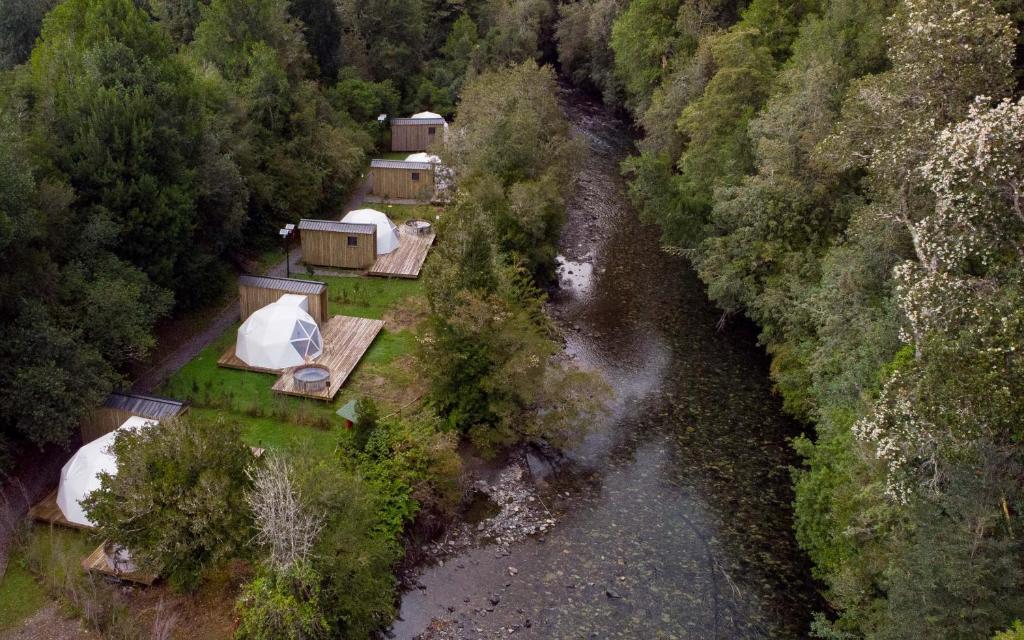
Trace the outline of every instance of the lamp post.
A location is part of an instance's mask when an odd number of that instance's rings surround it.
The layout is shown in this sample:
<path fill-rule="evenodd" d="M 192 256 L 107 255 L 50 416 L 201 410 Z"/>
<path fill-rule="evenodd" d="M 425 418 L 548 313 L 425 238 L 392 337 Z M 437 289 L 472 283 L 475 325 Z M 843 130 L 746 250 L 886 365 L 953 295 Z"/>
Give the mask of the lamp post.
<path fill-rule="evenodd" d="M 279 230 L 279 235 L 281 235 L 283 241 L 286 267 L 286 277 L 290 277 L 290 265 L 289 244 L 288 240 L 293 233 L 295 228 L 295 224 L 286 224 L 285 227 Z"/>

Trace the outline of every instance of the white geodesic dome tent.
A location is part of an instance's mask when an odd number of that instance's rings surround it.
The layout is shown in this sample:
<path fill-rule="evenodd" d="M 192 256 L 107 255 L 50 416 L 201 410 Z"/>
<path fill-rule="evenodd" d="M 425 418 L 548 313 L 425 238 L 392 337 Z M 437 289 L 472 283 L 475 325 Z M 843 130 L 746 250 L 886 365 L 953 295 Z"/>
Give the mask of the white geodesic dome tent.
<path fill-rule="evenodd" d="M 117 434 L 126 430 L 132 430 L 159 424 L 155 420 L 132 416 L 116 429 L 82 446 L 62 468 L 56 501 L 59 508 L 67 520 L 75 524 L 90 527 L 96 526 L 86 515 L 80 503 L 85 498 L 94 491 L 100 488 L 99 474 L 105 472 L 113 475 L 117 473 L 117 461 L 110 448 Z"/>
<path fill-rule="evenodd" d="M 439 156 L 423 152 L 409 154 L 405 159 L 406 162 L 416 162 L 437 164 L 439 165 L 441 161 Z"/>
<path fill-rule="evenodd" d="M 323 351 L 323 341 L 319 327 L 307 311 L 308 300 L 304 295 L 285 294 L 277 301 L 254 312 L 238 329 L 235 355 L 250 366 L 265 369 L 278 370 L 301 365 L 320 356 Z"/>
<path fill-rule="evenodd" d="M 377 255 L 390 253 L 399 247 L 400 239 L 398 228 L 384 213 L 373 209 L 359 209 L 348 212 L 342 219 L 341 223 L 374 224 L 377 228 L 376 236 L 377 240 Z"/>

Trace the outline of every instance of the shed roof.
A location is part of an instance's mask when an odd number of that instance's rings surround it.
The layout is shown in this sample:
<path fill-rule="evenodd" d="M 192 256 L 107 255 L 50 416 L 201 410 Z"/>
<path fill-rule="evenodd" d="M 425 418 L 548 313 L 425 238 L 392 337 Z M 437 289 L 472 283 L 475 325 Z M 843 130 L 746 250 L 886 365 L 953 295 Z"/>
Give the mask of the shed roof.
<path fill-rule="evenodd" d="M 167 398 L 137 394 L 113 393 L 108 396 L 103 406 L 107 408 L 124 411 L 141 417 L 157 419 L 178 416 L 186 409 L 185 403 Z"/>
<path fill-rule="evenodd" d="M 320 282 L 289 278 L 283 278 L 267 276 L 241 275 L 239 279 L 239 285 L 260 288 L 284 291 L 289 293 L 306 294 L 319 294 L 326 290 L 327 284 Z"/>
<path fill-rule="evenodd" d="M 447 122 L 442 118 L 395 118 L 391 120 L 392 124 L 403 125 L 443 125 Z"/>
<path fill-rule="evenodd" d="M 324 231 L 342 233 L 365 234 L 372 234 L 376 228 L 371 224 L 352 223 L 329 220 L 324 220 L 302 219 L 298 226 L 299 230 Z"/>
<path fill-rule="evenodd" d="M 336 411 L 336 414 L 341 417 L 352 422 L 356 422 L 358 418 L 358 415 L 356 410 L 357 400 L 351 400 Z"/>
<path fill-rule="evenodd" d="M 410 170 L 421 170 L 425 171 L 432 170 L 434 166 L 430 163 L 410 161 L 378 159 L 374 159 L 371 162 L 371 168 L 405 169 Z"/>

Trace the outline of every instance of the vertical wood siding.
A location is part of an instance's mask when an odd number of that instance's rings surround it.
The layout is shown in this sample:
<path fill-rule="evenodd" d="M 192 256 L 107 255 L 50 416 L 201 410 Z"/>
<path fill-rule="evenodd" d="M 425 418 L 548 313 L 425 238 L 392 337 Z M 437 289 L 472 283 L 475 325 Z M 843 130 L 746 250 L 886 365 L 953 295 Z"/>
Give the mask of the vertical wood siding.
<path fill-rule="evenodd" d="M 391 127 L 392 141 L 392 151 L 408 151 L 412 152 L 419 151 L 424 151 L 440 136 L 444 125 L 436 124 L 414 124 L 392 123 Z M 435 130 L 434 135 L 430 135 L 429 130 L 432 126 Z"/>
<path fill-rule="evenodd" d="M 359 269 L 369 268 L 376 261 L 376 228 L 373 233 L 367 234 L 312 230 L 307 229 L 300 232 L 303 259 L 306 263 L 319 266 Z M 349 236 L 357 238 L 357 246 L 348 246 Z"/>
<path fill-rule="evenodd" d="M 277 301 L 285 293 L 291 293 L 287 290 L 262 287 L 239 285 L 239 296 L 241 321 L 245 321 L 252 313 L 261 308 Z M 320 294 L 311 294 L 306 296 L 308 301 L 309 313 L 321 327 L 328 320 L 328 302 L 326 286 Z"/>
<path fill-rule="evenodd" d="M 427 202 L 433 199 L 435 188 L 433 170 L 374 167 L 370 170 L 372 175 L 371 188 L 371 194 L 385 198 L 415 199 Z M 419 182 L 411 180 L 414 172 L 419 174 Z"/>

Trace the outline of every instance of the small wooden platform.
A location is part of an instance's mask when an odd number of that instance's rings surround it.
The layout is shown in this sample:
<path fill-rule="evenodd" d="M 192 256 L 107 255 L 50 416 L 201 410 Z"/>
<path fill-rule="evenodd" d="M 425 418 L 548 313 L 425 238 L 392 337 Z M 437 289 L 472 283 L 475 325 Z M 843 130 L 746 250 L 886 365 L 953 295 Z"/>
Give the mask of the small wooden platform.
<path fill-rule="evenodd" d="M 218 366 L 235 369 L 276 375 L 280 375 L 281 371 L 277 370 L 251 366 L 236 356 L 235 351 L 236 346 L 233 342 L 230 347 L 226 350 L 218 360 Z"/>
<path fill-rule="evenodd" d="M 57 491 L 56 489 L 44 499 L 29 509 L 28 513 L 28 517 L 36 521 L 89 531 L 92 527 L 72 522 L 66 519 L 57 504 Z"/>
<path fill-rule="evenodd" d="M 140 571 L 126 572 L 118 571 L 110 562 L 104 550 L 106 543 L 103 543 L 82 561 L 82 568 L 89 572 L 94 572 L 113 577 L 122 580 L 134 582 L 149 586 L 157 579 L 157 575 L 144 573 Z"/>
<path fill-rule="evenodd" d="M 294 368 L 285 370 L 272 388 L 276 392 L 284 394 L 331 401 L 356 366 L 384 326 L 384 321 L 344 316 L 333 316 L 321 330 L 324 346 L 324 353 L 316 360 L 316 364 L 327 367 L 330 371 L 330 386 L 318 392 L 309 392 L 297 389 L 294 384 L 293 372 Z"/>
<path fill-rule="evenodd" d="M 424 263 L 429 250 L 435 239 L 436 234 L 422 235 L 407 232 L 400 226 L 400 240 L 399 247 L 391 253 L 379 256 L 366 274 L 373 276 L 408 278 L 413 279 L 418 277 Z"/>

